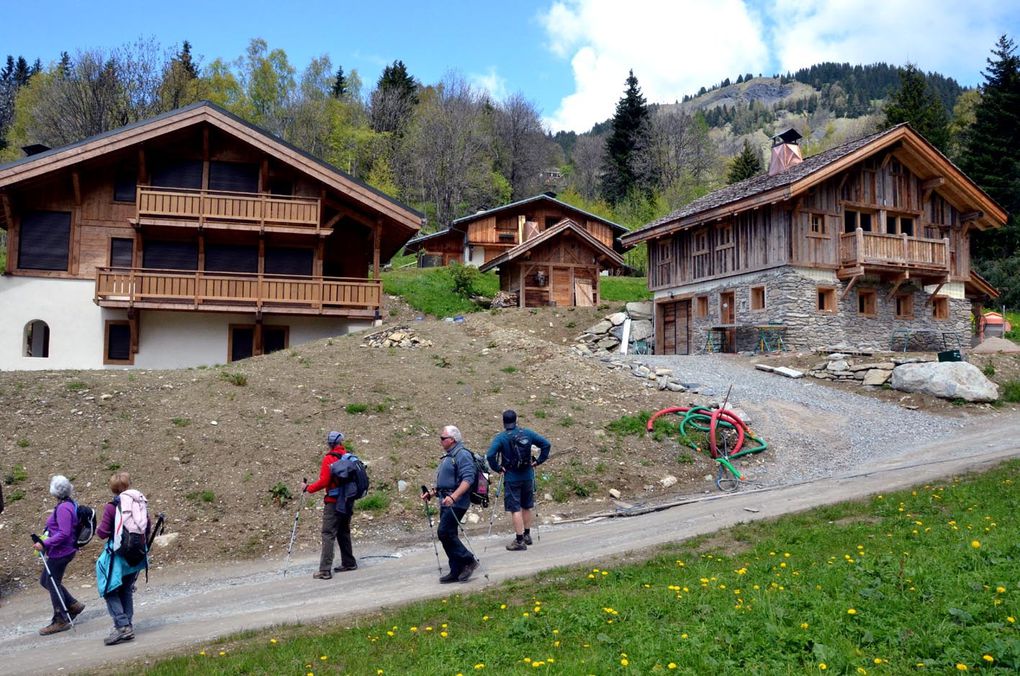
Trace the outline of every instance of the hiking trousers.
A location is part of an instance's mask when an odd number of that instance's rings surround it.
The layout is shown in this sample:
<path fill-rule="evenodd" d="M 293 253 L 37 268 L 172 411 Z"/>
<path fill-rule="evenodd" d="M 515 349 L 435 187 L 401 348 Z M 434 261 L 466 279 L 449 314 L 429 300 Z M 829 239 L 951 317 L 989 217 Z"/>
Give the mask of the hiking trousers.
<path fill-rule="evenodd" d="M 49 592 L 53 609 L 53 619 L 67 623 L 69 619 L 62 606 L 60 598 L 54 588 L 54 582 L 59 589 L 67 608 L 77 603 L 77 601 L 62 583 L 62 579 L 69 564 L 76 555 L 73 553 L 66 557 L 48 558 L 47 562 L 49 569 L 53 576 L 52 581 L 44 566 L 40 579 L 40 585 Z"/>
<path fill-rule="evenodd" d="M 135 572 L 122 577 L 121 585 L 117 588 L 108 592 L 104 599 L 106 603 L 108 612 L 114 622 L 114 626 L 119 628 L 132 626 L 133 620 L 133 600 L 134 586 L 139 573 Z"/>
<path fill-rule="evenodd" d="M 319 571 L 331 571 L 334 558 L 334 540 L 339 547 L 342 565 L 346 567 L 356 567 L 357 561 L 353 554 L 352 541 L 350 531 L 350 525 L 354 506 L 350 504 L 346 514 L 337 513 L 334 503 L 325 503 L 322 524 L 322 544 Z"/>
<path fill-rule="evenodd" d="M 451 574 L 459 574 L 467 564 L 473 562 L 475 557 L 464 545 L 461 541 L 458 534 L 459 523 L 468 509 L 463 508 L 450 507 L 440 507 L 440 516 L 438 530 L 438 537 L 449 560 L 449 566 Z"/>

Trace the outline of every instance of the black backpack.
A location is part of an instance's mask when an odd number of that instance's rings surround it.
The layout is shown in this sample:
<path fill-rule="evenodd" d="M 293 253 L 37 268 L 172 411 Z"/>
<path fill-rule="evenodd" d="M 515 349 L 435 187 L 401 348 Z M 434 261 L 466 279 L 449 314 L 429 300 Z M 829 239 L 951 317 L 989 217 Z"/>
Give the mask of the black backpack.
<path fill-rule="evenodd" d="M 95 534 L 96 528 L 96 512 L 93 508 L 71 501 L 75 509 L 76 520 L 74 528 L 75 542 L 75 546 L 80 549 L 89 543 Z"/>
<path fill-rule="evenodd" d="M 350 482 L 354 482 L 357 488 L 353 496 L 355 500 L 363 498 L 367 494 L 370 484 L 366 466 L 354 453 L 347 452 L 330 465 L 330 473 L 334 484 L 339 487 L 344 487 Z M 343 497 L 344 490 L 339 490 L 337 493 L 339 505 L 339 497 Z"/>
<path fill-rule="evenodd" d="M 474 476 L 469 492 L 470 503 L 478 505 L 487 508 L 489 504 L 489 480 L 488 467 L 485 458 L 465 447 L 462 450 L 467 452 L 470 457 L 475 469 Z M 453 456 L 453 460 L 455 476 L 459 476 L 457 469 L 457 456 Z"/>
<path fill-rule="evenodd" d="M 532 438 L 520 427 L 506 432 L 507 436 L 507 443 L 503 448 L 510 447 L 501 454 L 501 465 L 504 470 L 516 470 L 528 468 L 532 463 Z"/>

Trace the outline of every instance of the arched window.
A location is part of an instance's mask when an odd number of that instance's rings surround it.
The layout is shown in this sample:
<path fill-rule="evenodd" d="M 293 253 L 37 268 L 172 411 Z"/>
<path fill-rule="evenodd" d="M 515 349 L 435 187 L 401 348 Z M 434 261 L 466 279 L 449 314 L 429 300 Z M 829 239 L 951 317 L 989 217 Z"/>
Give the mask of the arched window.
<path fill-rule="evenodd" d="M 43 320 L 34 320 L 25 325 L 24 338 L 24 356 L 28 357 L 49 358 L 49 347 L 50 331 L 48 326 Z"/>

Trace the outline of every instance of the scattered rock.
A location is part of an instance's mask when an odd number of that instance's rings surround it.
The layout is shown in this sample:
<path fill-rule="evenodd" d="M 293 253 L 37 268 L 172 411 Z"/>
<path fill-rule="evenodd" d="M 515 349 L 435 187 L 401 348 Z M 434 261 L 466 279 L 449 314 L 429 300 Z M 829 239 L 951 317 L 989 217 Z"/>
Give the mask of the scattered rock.
<path fill-rule="evenodd" d="M 624 308 L 632 320 L 640 321 L 641 320 L 652 320 L 653 316 L 653 304 L 649 301 L 644 301 L 640 302 L 628 302 Z"/>
<path fill-rule="evenodd" d="M 618 500 L 620 499 L 622 495 L 620 491 L 614 488 L 608 491 L 610 496 L 615 499 Z"/>
<path fill-rule="evenodd" d="M 173 533 L 169 533 L 158 536 L 153 540 L 154 546 L 161 548 L 166 548 L 172 545 L 178 538 L 180 534 L 175 532 Z"/>
<path fill-rule="evenodd" d="M 668 488 L 676 484 L 678 481 L 676 477 L 672 475 L 668 475 L 659 480 L 659 484 L 664 488 Z"/>
<path fill-rule="evenodd" d="M 764 364 L 755 364 L 755 369 L 766 372 L 775 372 L 775 367 Z M 824 369 L 824 364 L 823 367 Z"/>
<path fill-rule="evenodd" d="M 872 386 L 880 386 L 886 383 L 890 378 L 892 371 L 884 369 L 873 368 L 864 375 L 863 381 L 863 385 Z"/>
<path fill-rule="evenodd" d="M 621 326 L 628 317 L 627 312 L 618 312 L 611 315 L 607 318 L 609 322 L 611 322 L 613 326 Z"/>
<path fill-rule="evenodd" d="M 397 484 L 398 492 L 403 493 L 407 490 L 408 486 L 407 482 L 403 480 L 398 480 Z"/>
<path fill-rule="evenodd" d="M 998 386 L 986 378 L 976 366 L 966 362 L 928 362 L 904 364 L 896 367 L 892 372 L 891 384 L 894 389 L 909 392 L 920 392 L 947 399 L 955 399 L 960 398 L 970 402 L 990 402 L 998 399 Z"/>
<path fill-rule="evenodd" d="M 800 371 L 791 368 L 785 367 L 775 367 L 774 372 L 778 374 L 786 377 L 795 379 L 804 377 L 804 373 Z"/>

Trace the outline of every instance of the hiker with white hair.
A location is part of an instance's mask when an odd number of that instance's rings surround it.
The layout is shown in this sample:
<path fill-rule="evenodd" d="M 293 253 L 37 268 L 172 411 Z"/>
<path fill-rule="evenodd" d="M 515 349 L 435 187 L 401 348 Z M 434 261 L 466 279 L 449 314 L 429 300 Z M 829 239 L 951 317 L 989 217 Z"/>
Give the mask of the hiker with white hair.
<path fill-rule="evenodd" d="M 444 452 L 438 466 L 435 487 L 430 490 L 423 487 L 422 500 L 427 501 L 432 497 L 439 498 L 440 516 L 437 534 L 449 561 L 449 573 L 440 577 L 440 583 L 467 582 L 479 564 L 474 555 L 464 546 L 458 535 L 459 524 L 470 506 L 470 494 L 476 470 L 472 454 L 463 444 L 462 432 L 455 426 L 448 425 L 442 428 L 439 439 Z"/>
<path fill-rule="evenodd" d="M 75 599 L 61 582 L 68 566 L 78 552 L 75 530 L 77 523 L 77 507 L 72 498 L 74 490 L 72 484 L 65 476 L 56 475 L 51 478 L 49 490 L 51 495 L 57 499 L 57 504 L 47 521 L 43 537 L 37 539 L 33 546 L 43 556 L 46 564 L 40 579 L 40 585 L 50 593 L 53 612 L 51 623 L 38 631 L 42 635 L 50 635 L 70 629 L 73 621 L 85 608 L 84 604 Z"/>
<path fill-rule="evenodd" d="M 348 453 L 343 444 L 344 436 L 340 431 L 330 431 L 326 438 L 327 450 L 321 462 L 318 480 L 309 485 L 306 480 L 302 485 L 302 491 L 312 493 L 325 489 L 324 504 L 322 523 L 322 540 L 319 569 L 313 575 L 314 579 L 331 580 L 333 572 L 349 572 L 357 569 L 357 561 L 353 554 L 350 526 L 353 513 L 353 498 L 347 495 L 346 486 L 337 486 L 331 472 L 331 465 Z M 334 542 L 340 547 L 341 565 L 332 568 L 335 553 Z"/>

